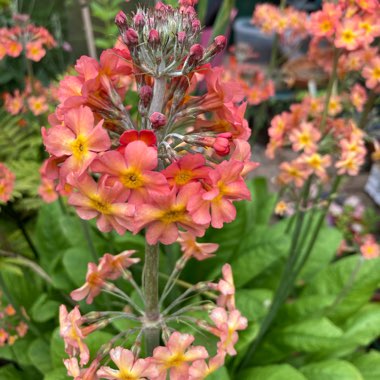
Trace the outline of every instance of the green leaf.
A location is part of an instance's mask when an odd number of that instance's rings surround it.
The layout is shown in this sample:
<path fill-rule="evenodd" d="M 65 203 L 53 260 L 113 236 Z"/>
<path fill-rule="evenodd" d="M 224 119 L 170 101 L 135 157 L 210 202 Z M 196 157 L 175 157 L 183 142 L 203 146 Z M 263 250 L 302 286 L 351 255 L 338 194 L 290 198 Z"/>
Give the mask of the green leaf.
<path fill-rule="evenodd" d="M 376 351 L 371 351 L 366 353 L 355 359 L 352 362 L 360 372 L 362 374 L 363 380 L 376 380 L 380 379 L 380 352 Z"/>
<path fill-rule="evenodd" d="M 289 237 L 284 234 L 284 225 L 279 223 L 271 227 L 262 226 L 258 226 L 247 238 L 243 240 L 235 257 L 231 262 L 235 274 L 236 272 L 235 281 L 237 287 L 241 287 L 263 272 L 281 258 L 285 257 L 288 251 L 289 241 Z"/>
<path fill-rule="evenodd" d="M 310 364 L 303 367 L 300 370 L 308 380 L 364 380 L 360 373 L 353 365 L 346 361 L 340 360 L 327 360 L 322 362 L 314 363 Z"/>
<path fill-rule="evenodd" d="M 57 316 L 60 303 L 53 300 L 49 300 L 47 294 L 42 294 L 37 300 L 34 304 L 31 309 L 31 317 L 37 322 L 42 323 L 54 318 Z"/>
<path fill-rule="evenodd" d="M 255 225 L 268 225 L 271 217 L 272 217 L 274 208 L 277 200 L 277 194 L 270 193 L 268 188 L 267 179 L 263 177 L 256 177 L 252 183 L 252 212 L 251 216 L 253 221 Z"/>
<path fill-rule="evenodd" d="M 67 370 L 64 368 L 57 368 L 52 371 L 45 374 L 44 379 L 45 380 L 65 380 L 72 379 L 72 378 L 67 376 Z"/>
<path fill-rule="evenodd" d="M 283 364 L 281 365 L 275 365 L 260 367 L 250 368 L 241 372 L 241 375 L 239 375 L 239 378 L 243 379 L 272 380 L 306 380 L 302 373 L 297 370 L 291 366 L 287 364 Z"/>
<path fill-rule="evenodd" d="M 353 342 L 354 345 L 361 345 L 365 346 L 367 345 L 380 336 L 380 305 L 376 304 L 370 304 L 363 308 L 358 312 L 346 321 L 344 327 L 345 333 L 345 337 L 348 341 Z"/>
<path fill-rule="evenodd" d="M 236 294 L 236 301 L 237 307 L 243 315 L 250 321 L 257 321 L 265 316 L 270 306 L 273 294 L 272 290 L 262 289 L 239 289 Z"/>
<path fill-rule="evenodd" d="M 217 17 L 214 24 L 213 30 L 213 34 L 212 38 L 215 38 L 217 36 L 225 33 L 231 21 L 231 12 L 235 5 L 235 0 L 224 0 L 224 1 L 221 8 L 218 13 Z"/>
<path fill-rule="evenodd" d="M 20 380 L 22 379 L 21 374 L 13 365 L 9 364 L 0 368 L 0 379 L 3 380 Z"/>
<path fill-rule="evenodd" d="M 48 343 L 41 338 L 39 338 L 32 342 L 33 343 L 29 346 L 28 353 L 31 363 L 43 374 L 44 374 L 52 370 L 52 365 L 50 355 L 50 349 Z"/>
<path fill-rule="evenodd" d="M 207 380 L 230 380 L 230 378 L 227 370 L 226 367 L 221 367 L 219 369 L 208 376 L 207 375 Z"/>
<path fill-rule="evenodd" d="M 85 281 L 87 270 L 88 263 L 93 261 L 93 259 L 87 250 L 79 247 L 77 248 L 70 248 L 63 253 L 63 265 L 67 274 L 76 286 L 81 286 Z"/>
<path fill-rule="evenodd" d="M 327 316 L 334 321 L 338 321 L 343 320 L 357 311 L 369 301 L 378 285 L 380 281 L 380 259 L 364 260 L 357 256 L 351 256 L 339 260 L 328 267 L 316 275 L 313 281 L 307 286 L 303 292 L 303 296 L 317 295 L 336 296 L 336 301 L 334 307 L 329 310 Z"/>
<path fill-rule="evenodd" d="M 305 352 L 318 352 L 330 348 L 334 345 L 338 344 L 339 340 L 343 335 L 343 331 L 326 318 L 320 318 L 316 319 L 314 318 L 296 324 L 273 330 L 267 340 L 271 339 L 276 343 L 292 348 L 293 350 Z"/>
<path fill-rule="evenodd" d="M 67 357 L 67 355 L 65 352 L 63 339 L 60 336 L 59 328 L 56 328 L 53 333 L 51 337 L 50 344 L 50 349 L 51 361 L 54 368 L 58 367 L 59 368 L 63 368 L 63 359 Z"/>

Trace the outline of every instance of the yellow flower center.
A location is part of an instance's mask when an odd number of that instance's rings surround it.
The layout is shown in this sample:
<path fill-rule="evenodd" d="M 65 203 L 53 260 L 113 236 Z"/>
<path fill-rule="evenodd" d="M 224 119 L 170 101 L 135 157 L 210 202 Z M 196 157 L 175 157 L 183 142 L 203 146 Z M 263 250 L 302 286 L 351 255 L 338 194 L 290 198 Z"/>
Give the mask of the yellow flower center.
<path fill-rule="evenodd" d="M 82 159 L 88 152 L 88 144 L 86 138 L 82 135 L 78 135 L 76 139 L 71 143 L 71 149 L 73 154 L 76 159 Z"/>
<path fill-rule="evenodd" d="M 373 71 L 373 75 L 376 80 L 379 80 L 380 78 L 380 67 L 375 67 Z"/>
<path fill-rule="evenodd" d="M 331 30 L 332 26 L 331 22 L 329 20 L 325 20 L 327 21 L 322 22 L 321 26 L 321 30 L 326 33 L 327 32 Z"/>
<path fill-rule="evenodd" d="M 176 367 L 180 366 L 184 362 L 186 358 L 185 357 L 182 353 L 177 353 L 170 357 L 171 358 L 167 360 L 166 364 L 166 368 Z"/>
<path fill-rule="evenodd" d="M 181 170 L 175 175 L 174 179 L 176 184 L 179 185 L 184 185 L 188 183 L 193 177 L 193 175 L 191 171 L 189 170 Z"/>
<path fill-rule="evenodd" d="M 160 219 L 163 223 L 168 224 L 175 223 L 180 221 L 183 220 L 184 216 L 185 216 L 186 210 L 185 206 L 181 205 L 179 206 L 174 206 L 170 209 L 163 212 L 160 218 Z"/>
<path fill-rule="evenodd" d="M 143 177 L 140 172 L 134 169 L 130 169 L 125 172 L 124 172 L 120 178 L 121 183 L 126 187 L 130 189 L 136 189 L 141 187 L 145 184 L 144 183 Z"/>
<path fill-rule="evenodd" d="M 342 34 L 342 38 L 344 42 L 349 43 L 353 42 L 355 39 L 355 33 L 350 29 L 345 29 Z"/>
<path fill-rule="evenodd" d="M 308 163 L 312 168 L 317 169 L 321 167 L 321 163 L 322 163 L 321 157 L 317 154 L 315 154 L 308 159 Z"/>
<path fill-rule="evenodd" d="M 132 373 L 128 370 L 123 370 L 125 369 L 121 370 L 118 376 L 118 379 L 123 380 L 139 380 L 139 377 L 138 377 Z"/>
<path fill-rule="evenodd" d="M 90 203 L 91 207 L 99 212 L 99 213 L 107 215 L 107 214 L 111 214 L 112 208 L 111 204 L 107 202 L 104 202 L 98 195 L 94 195 L 94 196 L 90 198 Z"/>
<path fill-rule="evenodd" d="M 309 146 L 311 144 L 311 140 L 310 135 L 306 133 L 302 133 L 299 138 L 299 142 L 304 146 Z"/>

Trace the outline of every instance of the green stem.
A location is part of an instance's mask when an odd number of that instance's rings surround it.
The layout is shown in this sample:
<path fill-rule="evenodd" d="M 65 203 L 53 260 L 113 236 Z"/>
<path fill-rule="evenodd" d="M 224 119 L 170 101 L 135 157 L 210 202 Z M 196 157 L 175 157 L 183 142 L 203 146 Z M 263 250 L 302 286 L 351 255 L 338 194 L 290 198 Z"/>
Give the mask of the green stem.
<path fill-rule="evenodd" d="M 159 244 L 153 245 L 146 243 L 145 250 L 145 261 L 144 265 L 142 283 L 145 300 L 145 314 L 146 324 L 144 331 L 146 342 L 147 355 L 152 356 L 154 348 L 160 345 L 160 328 L 158 325 L 160 316 L 159 303 L 159 289 L 158 285 L 159 267 Z"/>
<path fill-rule="evenodd" d="M 99 259 L 98 255 L 93 242 L 90 229 L 87 221 L 80 219 L 83 231 L 84 236 L 86 241 L 89 248 L 89 250 L 95 262 Z"/>
<path fill-rule="evenodd" d="M 260 344 L 267 333 L 281 306 L 288 290 L 292 286 L 289 282 L 290 274 L 298 256 L 298 241 L 301 234 L 305 213 L 307 203 L 311 185 L 312 177 L 309 178 L 304 185 L 301 198 L 302 200 L 297 209 L 295 218 L 296 222 L 288 255 L 288 259 L 284 269 L 273 301 L 269 311 L 261 326 L 257 337 L 251 345 L 242 361 L 237 368 L 239 370 L 248 366 L 252 362 L 252 357 Z"/>

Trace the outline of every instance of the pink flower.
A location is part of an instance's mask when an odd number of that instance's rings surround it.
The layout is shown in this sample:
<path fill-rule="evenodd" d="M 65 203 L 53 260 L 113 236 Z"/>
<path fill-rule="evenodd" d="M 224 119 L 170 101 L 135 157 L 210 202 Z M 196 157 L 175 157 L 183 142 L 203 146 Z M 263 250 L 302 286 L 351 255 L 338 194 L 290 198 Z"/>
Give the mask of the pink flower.
<path fill-rule="evenodd" d="M 152 194 L 164 194 L 169 192 L 169 188 L 166 180 L 163 174 L 154 171 L 158 162 L 157 151 L 154 147 L 149 147 L 142 141 L 134 141 L 125 146 L 124 155 L 117 151 L 110 151 L 103 154 L 98 159 L 94 161 L 91 167 L 93 171 L 106 174 L 108 179 L 107 184 L 112 185 L 117 183 L 123 186 L 127 195 L 129 202 L 136 205 L 140 205 L 147 201 Z"/>
<path fill-rule="evenodd" d="M 85 174 L 80 177 L 76 177 L 73 175 L 69 175 L 69 182 L 77 191 L 72 192 L 67 203 L 76 207 L 76 211 L 81 218 L 87 220 L 97 218 L 97 225 L 100 231 L 104 232 L 108 232 L 113 229 L 120 235 L 124 234 L 127 229 L 131 230 L 133 226 L 133 217 L 135 213 L 135 206 L 130 204 L 125 203 L 127 196 L 122 185 L 117 182 L 110 186 L 106 186 L 106 177 L 102 176 L 98 184 L 87 174 Z"/>
<path fill-rule="evenodd" d="M 39 62 L 46 54 L 46 50 L 43 47 L 42 43 L 40 41 L 37 41 L 33 42 L 28 42 L 26 45 L 26 57 L 31 60 L 35 62 Z"/>
<path fill-rule="evenodd" d="M 199 261 L 207 259 L 214 256 L 213 253 L 218 249 L 219 245 L 212 243 L 198 243 L 195 238 L 194 235 L 188 232 L 184 232 L 180 231 L 178 241 L 180 243 L 182 252 L 183 252 L 184 256 L 188 258 L 193 257 Z"/>
<path fill-rule="evenodd" d="M 178 239 L 178 228 L 181 227 L 197 236 L 203 236 L 207 223 L 199 223 L 194 221 L 187 210 L 188 203 L 191 196 L 201 191 L 201 184 L 193 182 L 182 187 L 177 194 L 175 187 L 168 195 L 156 195 L 151 197 L 151 204 L 145 203 L 139 207 L 135 219 L 135 233 L 145 227 L 146 229 L 146 239 L 149 244 L 155 244 L 159 241 L 164 244 L 172 244 Z"/>
<path fill-rule="evenodd" d="M 224 308 L 219 307 L 214 309 L 211 313 L 210 317 L 215 324 L 216 328 L 211 328 L 211 332 L 216 335 L 220 338 L 220 342 L 218 344 L 219 352 L 226 352 L 230 355 L 236 355 L 236 351 L 234 347 L 238 340 L 238 336 L 237 331 L 246 329 L 248 324 L 247 319 L 241 316 L 241 313 L 236 309 L 228 313 Z"/>
<path fill-rule="evenodd" d="M 42 127 L 42 134 L 45 146 L 48 152 L 56 157 L 64 157 L 65 161 L 60 168 L 61 176 L 66 179 L 70 173 L 82 174 L 96 157 L 98 152 L 102 152 L 106 150 L 111 146 L 111 142 L 107 132 L 102 127 L 102 120 L 94 127 L 94 116 L 89 107 L 81 107 L 70 110 L 64 115 L 64 125 L 58 125 L 53 127 L 48 130 Z"/>
<path fill-rule="evenodd" d="M 353 87 L 350 93 L 350 100 L 358 112 L 362 112 L 365 104 L 367 100 L 367 94 L 365 88 L 360 85 L 360 84 L 356 83 Z"/>
<path fill-rule="evenodd" d="M 218 298 L 217 303 L 219 307 L 226 308 L 231 311 L 236 309 L 235 304 L 235 289 L 232 272 L 232 268 L 229 264 L 225 264 L 222 269 L 223 279 L 219 280 L 218 284 L 211 284 L 214 290 L 218 291 L 222 294 Z"/>
<path fill-rule="evenodd" d="M 137 380 L 156 377 L 158 374 L 158 370 L 152 365 L 152 361 L 149 359 L 136 359 L 131 351 L 120 347 L 116 347 L 110 351 L 110 356 L 112 360 L 118 368 L 118 370 L 113 369 L 110 367 L 103 366 L 97 371 L 97 375 L 101 378 L 112 380 L 123 379 L 133 380 Z"/>
<path fill-rule="evenodd" d="M 1 163 L 0 164 L 0 202 L 2 202 L 7 203 L 10 199 L 14 188 L 15 178 L 16 178 L 13 172 L 10 171 L 5 164 Z"/>
<path fill-rule="evenodd" d="M 99 267 L 105 279 L 109 279 L 114 280 L 121 276 L 124 270 L 128 268 L 134 264 L 139 262 L 141 260 L 138 258 L 130 258 L 136 251 L 132 250 L 126 250 L 117 255 L 114 255 L 107 253 L 103 255 L 99 262 Z"/>
<path fill-rule="evenodd" d="M 41 115 L 42 114 L 48 111 L 48 106 L 46 102 L 46 97 L 44 96 L 38 96 L 40 97 L 34 96 L 30 96 L 27 101 L 29 108 L 35 116 Z"/>
<path fill-rule="evenodd" d="M 209 359 L 208 363 L 204 360 L 198 360 L 193 363 L 189 370 L 189 380 L 202 380 L 218 369 L 224 365 L 226 353 L 225 352 L 221 352 L 214 357 Z"/>
<path fill-rule="evenodd" d="M 364 237 L 364 242 L 360 247 L 360 251 L 365 259 L 371 259 L 378 258 L 380 255 L 380 246 L 376 241 L 374 236 L 370 234 L 369 234 Z"/>
<path fill-rule="evenodd" d="M 83 333 L 80 328 L 82 321 L 82 317 L 79 310 L 79 307 L 77 306 L 69 313 L 68 313 L 65 305 L 61 305 L 60 308 L 59 320 L 60 322 L 60 336 L 64 339 L 65 345 L 65 349 L 66 353 L 70 356 L 76 356 L 78 353 L 80 357 L 80 366 L 84 365 L 88 363 L 90 356 L 88 348 L 83 341 L 85 337 Z"/>
<path fill-rule="evenodd" d="M 204 156 L 200 154 L 187 154 L 176 161 L 175 161 L 170 165 L 162 171 L 171 186 L 175 186 L 178 188 L 187 184 L 191 182 L 198 181 L 207 178 L 208 174 L 211 169 L 204 164 L 206 164 L 206 160 Z"/>
<path fill-rule="evenodd" d="M 147 146 L 152 147 L 156 146 L 157 142 L 157 138 L 154 132 L 150 130 L 143 130 L 139 131 L 133 130 L 128 130 L 123 133 L 120 137 L 119 142 L 120 142 L 120 146 L 117 150 L 124 155 L 124 152 L 127 145 L 135 141 L 142 140 Z"/>
<path fill-rule="evenodd" d="M 72 299 L 76 301 L 80 301 L 87 297 L 86 303 L 91 304 L 96 296 L 99 295 L 105 283 L 105 272 L 103 268 L 98 266 L 93 263 L 88 263 L 88 268 L 86 276 L 86 281 L 84 285 L 76 290 L 72 291 L 70 295 Z"/>
<path fill-rule="evenodd" d="M 310 153 L 314 152 L 317 148 L 316 143 L 321 139 L 321 133 L 310 123 L 303 122 L 299 128 L 292 131 L 289 138 L 293 145 L 292 146 L 293 150 L 296 151 L 304 150 L 305 152 Z"/>
<path fill-rule="evenodd" d="M 370 89 L 374 89 L 378 86 L 380 85 L 380 57 L 377 56 L 377 57 L 371 60 L 369 64 L 364 67 L 362 74 L 366 81 L 366 86 Z"/>
<path fill-rule="evenodd" d="M 152 362 L 156 367 L 159 373 L 155 380 L 165 380 L 167 377 L 167 371 L 170 370 L 170 379 L 173 380 L 189 379 L 189 363 L 197 360 L 206 359 L 208 354 L 205 348 L 201 346 L 190 347 L 194 340 L 194 337 L 188 334 L 182 334 L 178 332 L 174 332 L 170 337 L 165 347 L 158 347 L 154 349 Z"/>
<path fill-rule="evenodd" d="M 194 193 L 194 196 L 189 200 L 188 209 L 191 215 L 196 222 L 202 224 L 206 224 L 210 223 L 215 228 L 221 228 L 225 222 L 230 222 L 236 218 L 236 210 L 232 202 L 236 200 L 250 199 L 250 193 L 241 175 L 244 165 L 242 162 L 232 160 L 230 161 L 224 161 L 215 168 L 209 175 L 208 191 Z"/>
<path fill-rule="evenodd" d="M 38 194 L 40 195 L 44 202 L 48 203 L 52 203 L 58 199 L 58 194 L 55 189 L 55 185 L 54 181 L 48 178 L 44 177 L 41 179 L 41 183 L 38 189 Z"/>
<path fill-rule="evenodd" d="M 251 156 L 252 156 L 250 144 L 246 141 L 238 139 L 233 140 L 233 149 L 231 154 L 230 159 L 242 162 L 244 165 L 241 175 L 243 178 L 249 173 L 260 165 L 258 162 L 251 161 Z"/>
<path fill-rule="evenodd" d="M 309 170 L 306 168 L 305 164 L 298 159 L 291 162 L 282 162 L 280 165 L 280 170 L 279 181 L 283 184 L 287 184 L 294 183 L 296 187 L 301 187 L 309 174 Z"/>

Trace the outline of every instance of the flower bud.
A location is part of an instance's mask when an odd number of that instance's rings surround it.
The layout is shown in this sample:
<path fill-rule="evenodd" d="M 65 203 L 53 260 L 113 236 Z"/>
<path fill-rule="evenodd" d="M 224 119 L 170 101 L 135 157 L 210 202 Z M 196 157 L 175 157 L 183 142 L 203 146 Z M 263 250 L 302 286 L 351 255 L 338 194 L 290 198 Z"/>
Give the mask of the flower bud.
<path fill-rule="evenodd" d="M 224 50 L 226 46 L 227 42 L 227 40 L 225 36 L 223 35 L 219 35 L 214 39 L 215 49 L 216 53 L 218 53 Z"/>
<path fill-rule="evenodd" d="M 154 112 L 150 117 L 150 121 L 154 129 L 158 129 L 165 125 L 167 121 L 166 116 L 159 112 Z"/>
<path fill-rule="evenodd" d="M 160 37 L 158 31 L 154 29 L 152 29 L 149 33 L 148 41 L 153 45 L 159 44 L 160 42 Z"/>
<path fill-rule="evenodd" d="M 194 32 L 196 32 L 200 30 L 201 28 L 201 23 L 199 19 L 196 19 L 192 21 L 192 28 Z"/>
<path fill-rule="evenodd" d="M 182 32 L 178 32 L 177 37 L 179 43 L 181 44 L 185 42 L 186 38 L 186 32 L 180 31 Z"/>
<path fill-rule="evenodd" d="M 145 24 L 145 19 L 143 14 L 141 13 L 137 13 L 134 17 L 133 19 L 135 27 L 138 28 L 142 28 Z"/>
<path fill-rule="evenodd" d="M 116 16 L 115 19 L 115 23 L 119 29 L 123 30 L 126 29 L 127 25 L 127 18 L 124 12 L 123 11 L 119 11 Z"/>
<path fill-rule="evenodd" d="M 229 154 L 230 152 L 230 141 L 232 137 L 232 133 L 222 133 L 217 136 L 213 145 L 213 147 L 216 153 L 221 156 L 225 156 Z"/>
<path fill-rule="evenodd" d="M 145 108 L 147 108 L 151 101 L 153 96 L 153 91 L 151 86 L 147 85 L 141 87 L 139 95 L 141 101 Z"/>
<path fill-rule="evenodd" d="M 193 44 L 195 45 L 191 46 L 189 56 L 189 64 L 192 65 L 196 64 L 201 61 L 204 55 L 204 48 L 199 44 Z"/>
<path fill-rule="evenodd" d="M 130 28 L 128 28 L 122 35 L 124 43 L 128 46 L 134 46 L 138 44 L 139 37 L 137 33 L 134 29 Z"/>
<path fill-rule="evenodd" d="M 160 1 L 156 4 L 155 9 L 157 11 L 163 12 L 167 11 L 167 6 L 163 3 Z"/>

